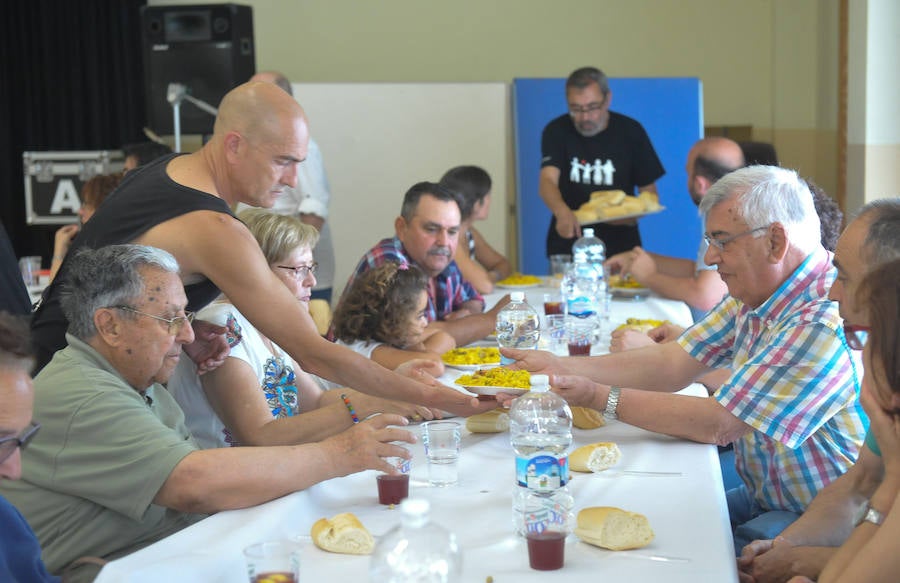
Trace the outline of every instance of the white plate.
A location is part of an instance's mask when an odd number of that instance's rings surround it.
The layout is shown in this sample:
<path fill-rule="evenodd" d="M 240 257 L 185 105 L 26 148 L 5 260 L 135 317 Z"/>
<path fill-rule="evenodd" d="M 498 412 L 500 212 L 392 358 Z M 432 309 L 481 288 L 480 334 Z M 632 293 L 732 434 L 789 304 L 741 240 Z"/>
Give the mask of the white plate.
<path fill-rule="evenodd" d="M 517 290 L 534 288 L 541 286 L 543 282 L 530 283 L 526 284 L 503 284 L 499 282 L 495 284 L 497 288 Z"/>
<path fill-rule="evenodd" d="M 527 391 L 526 389 L 498 386 L 480 386 L 460 385 L 469 391 L 478 395 L 492 396 L 502 392 L 505 393 L 509 393 L 519 395 L 523 394 Z"/>
<path fill-rule="evenodd" d="M 498 361 L 491 363 L 469 364 L 451 364 L 446 362 L 442 363 L 447 367 L 450 367 L 458 370 L 467 371 L 476 371 L 483 368 L 490 368 L 494 367 L 499 366 L 500 362 Z"/>
<path fill-rule="evenodd" d="M 649 295 L 650 291 L 649 288 L 643 287 L 638 288 L 630 287 L 610 287 L 610 292 L 614 297 L 631 298 L 639 297 Z"/>
<path fill-rule="evenodd" d="M 650 211 L 645 211 L 607 218 L 602 218 L 586 221 L 579 221 L 579 225 L 589 225 L 599 223 L 604 223 L 617 221 L 632 218 L 640 218 L 659 213 L 667 209 L 661 206 L 657 209 Z"/>

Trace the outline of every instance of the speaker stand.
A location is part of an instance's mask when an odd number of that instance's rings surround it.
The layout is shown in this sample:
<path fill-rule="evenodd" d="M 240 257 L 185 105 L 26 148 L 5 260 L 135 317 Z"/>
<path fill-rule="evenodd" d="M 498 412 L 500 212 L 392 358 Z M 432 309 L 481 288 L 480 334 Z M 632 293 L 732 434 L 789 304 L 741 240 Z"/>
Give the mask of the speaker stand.
<path fill-rule="evenodd" d="M 188 89 L 185 85 L 177 83 L 169 83 L 167 91 L 167 99 L 172 107 L 173 115 L 174 152 L 181 153 L 180 109 L 183 99 L 193 104 L 200 109 L 215 117 L 218 112 L 216 108 L 203 101 L 193 97 L 188 93 Z"/>

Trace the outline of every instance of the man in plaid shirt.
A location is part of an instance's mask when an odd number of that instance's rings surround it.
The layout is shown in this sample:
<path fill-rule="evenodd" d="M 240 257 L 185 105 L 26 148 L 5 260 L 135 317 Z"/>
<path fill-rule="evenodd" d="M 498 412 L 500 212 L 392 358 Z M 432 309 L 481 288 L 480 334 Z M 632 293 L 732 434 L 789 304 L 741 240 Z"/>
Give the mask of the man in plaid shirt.
<path fill-rule="evenodd" d="M 453 258 L 457 246 L 460 226 L 460 210 L 455 195 L 438 184 L 427 182 L 421 182 L 412 186 L 405 194 L 400 216 L 395 219 L 395 236 L 381 240 L 363 256 L 344 289 L 349 289 L 358 275 L 390 261 L 419 267 L 429 278 L 426 317 L 432 327 L 442 329 L 452 336 L 460 346 L 485 337 L 493 331 L 497 312 L 507 301 L 501 301 L 488 312 L 484 312 L 484 299 L 463 277 Z"/>
<path fill-rule="evenodd" d="M 858 400 L 861 377 L 861 363 L 847 343 L 836 303 L 827 298 L 835 273 L 830 254 L 821 246 L 818 220 L 809 188 L 792 170 L 756 165 L 729 173 L 713 186 L 701 203 L 709 246 L 705 261 L 715 265 L 730 294 L 702 320 L 684 332 L 677 341 L 593 358 L 556 358 L 546 354 L 508 351 L 509 356 L 520 359 L 519 368 L 556 374 L 552 386 L 573 405 L 588 406 L 645 429 L 706 443 L 734 443 L 737 469 L 744 483 L 727 494 L 737 553 L 753 538 L 773 538 L 802 512 L 819 490 L 845 472 L 858 456 L 868 424 Z M 709 399 L 670 394 L 714 368 L 730 368 L 733 374 Z"/>

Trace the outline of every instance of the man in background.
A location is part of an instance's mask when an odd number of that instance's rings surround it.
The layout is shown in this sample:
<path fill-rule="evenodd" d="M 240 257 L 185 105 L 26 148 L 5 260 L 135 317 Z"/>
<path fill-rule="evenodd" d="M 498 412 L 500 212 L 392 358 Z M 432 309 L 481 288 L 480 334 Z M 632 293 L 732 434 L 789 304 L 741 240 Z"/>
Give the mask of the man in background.
<path fill-rule="evenodd" d="M 161 157 L 172 153 L 171 148 L 161 142 L 151 141 L 141 142 L 123 145 L 122 150 L 125 158 L 124 161 L 123 172 L 126 173 L 137 168 L 145 165 Z"/>
<path fill-rule="evenodd" d="M 539 195 L 553 214 L 547 236 L 547 255 L 570 254 L 572 245 L 581 234 L 581 228 L 573 211 L 589 200 L 591 192 L 603 190 L 622 190 L 628 195 L 635 195 L 635 190 L 657 192 L 655 183 L 665 172 L 644 128 L 636 120 L 609 110 L 612 99 L 607 77 L 600 69 L 585 67 L 573 72 L 566 81 L 567 113 L 551 121 L 543 130 L 541 171 L 539 177 Z M 596 236 L 605 242 L 608 256 L 620 253 L 642 244 L 636 220 L 627 219 L 620 221 L 592 225 Z"/>
<path fill-rule="evenodd" d="M 727 287 L 713 267 L 703 261 L 709 244 L 702 238 L 696 260 L 692 260 L 665 256 L 649 252 L 638 246 L 628 252 L 612 256 L 606 263 L 612 273 L 630 274 L 634 280 L 664 297 L 684 301 L 691 310 L 694 321 L 699 321 L 706 312 L 718 303 L 727 292 Z M 688 178 L 688 191 L 694 203 L 699 206 L 703 197 L 713 184 L 726 174 L 744 166 L 743 152 L 737 142 L 723 137 L 710 137 L 699 140 L 689 151 L 686 167 Z"/>
<path fill-rule="evenodd" d="M 313 255 L 316 266 L 315 274 L 317 282 L 312 292 L 311 299 L 322 299 L 331 304 L 335 267 L 335 258 L 330 225 L 327 219 L 329 211 L 330 189 L 320 149 L 311 136 L 308 145 L 307 157 L 297 170 L 297 183 L 295 187 L 286 189 L 271 208 L 273 212 L 286 215 L 296 215 L 303 222 L 316 228 L 320 234 L 318 242 L 313 250 Z M 262 71 L 251 77 L 251 81 L 274 83 L 293 97 L 291 82 L 282 74 L 275 71 Z"/>
<path fill-rule="evenodd" d="M 462 275 L 453 258 L 457 248 L 461 221 L 460 208 L 455 194 L 436 183 L 421 182 L 412 186 L 405 194 L 400 215 L 395 220 L 395 236 L 381 240 L 362 257 L 344 289 L 349 289 L 357 276 L 388 261 L 416 265 L 429 277 L 428 302 L 425 313 L 429 326 L 443 330 L 454 337 L 457 345 L 461 346 L 483 338 L 494 330 L 497 312 L 508 302 L 508 297 L 502 300 L 488 312 L 484 312 L 484 299 Z"/>

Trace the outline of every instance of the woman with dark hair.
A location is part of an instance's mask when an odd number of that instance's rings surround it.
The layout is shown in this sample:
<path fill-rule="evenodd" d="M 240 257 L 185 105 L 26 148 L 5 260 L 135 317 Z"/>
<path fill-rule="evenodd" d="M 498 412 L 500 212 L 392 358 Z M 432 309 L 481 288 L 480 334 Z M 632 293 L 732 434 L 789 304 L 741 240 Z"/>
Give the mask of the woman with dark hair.
<path fill-rule="evenodd" d="M 335 311 L 333 321 L 334 335 L 337 341 L 391 369 L 413 359 L 425 358 L 441 364 L 441 354 L 455 347 L 455 342 L 452 336 L 440 330 L 429 329 L 425 313 L 428 298 L 427 293 L 428 278 L 417 266 L 390 262 L 358 275 L 351 286 L 343 295 Z"/>
<path fill-rule="evenodd" d="M 494 249 L 473 226 L 474 221 L 484 220 L 488 217 L 490 205 L 491 178 L 485 170 L 477 166 L 458 166 L 447 171 L 441 179 L 439 184 L 457 195 L 461 218 L 459 241 L 454 258 L 464 278 L 481 294 L 491 293 L 496 282 L 510 275 L 512 271 L 508 259 Z"/>

